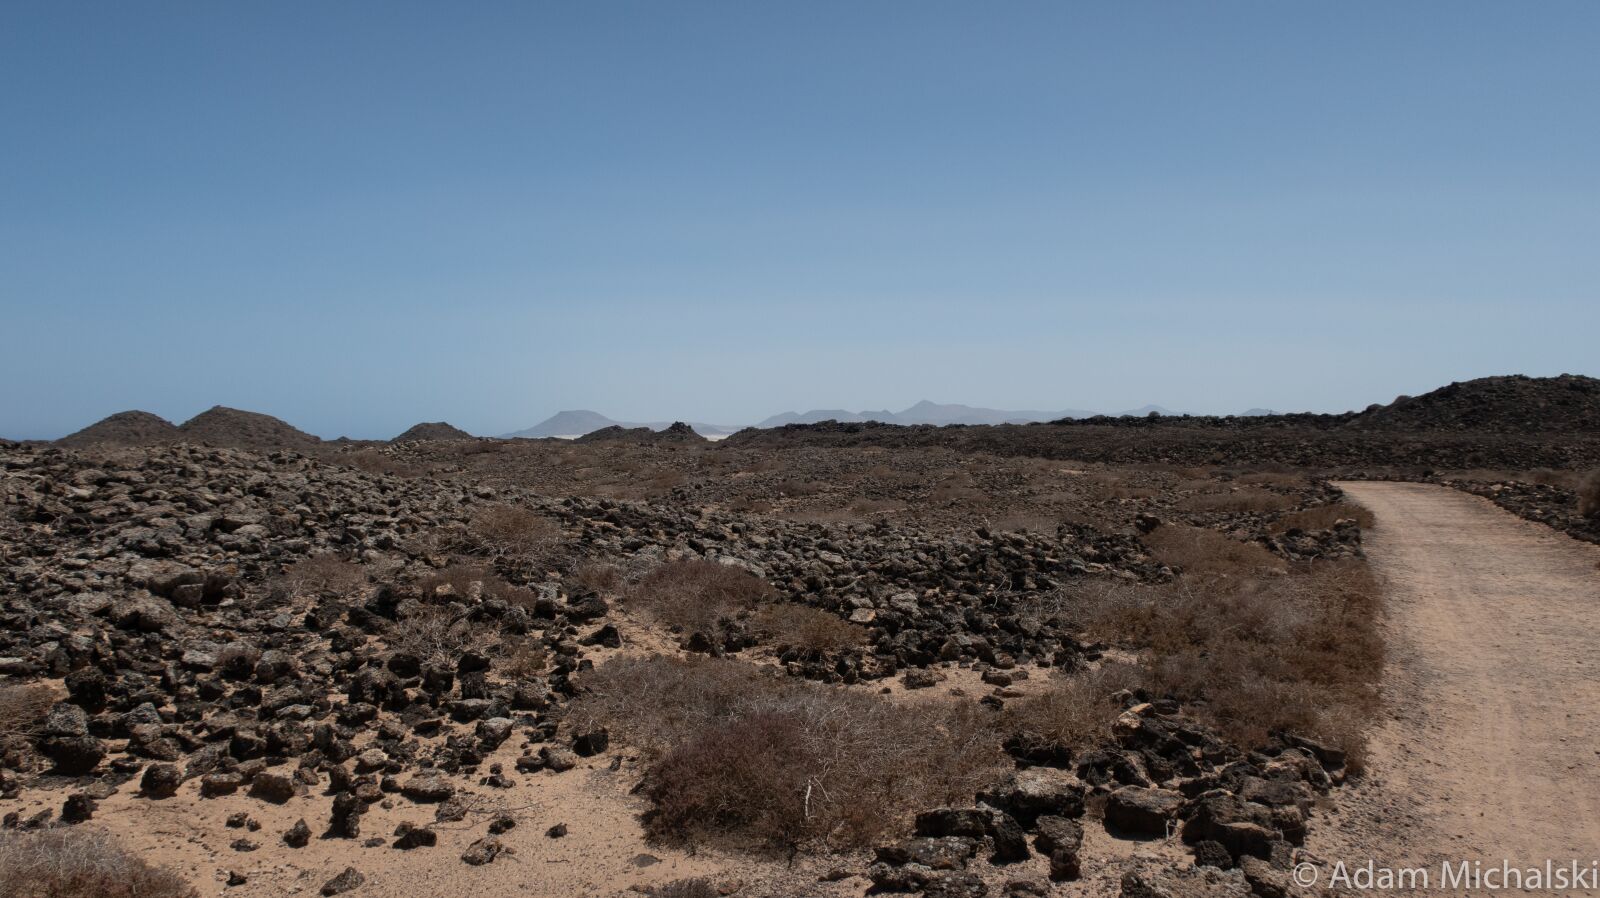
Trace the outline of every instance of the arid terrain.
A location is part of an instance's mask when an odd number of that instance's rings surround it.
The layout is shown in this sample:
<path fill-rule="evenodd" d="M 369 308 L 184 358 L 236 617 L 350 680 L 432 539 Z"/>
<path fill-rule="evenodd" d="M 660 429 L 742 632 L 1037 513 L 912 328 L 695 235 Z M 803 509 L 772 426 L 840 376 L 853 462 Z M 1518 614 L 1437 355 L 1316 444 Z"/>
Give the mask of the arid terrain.
<path fill-rule="evenodd" d="M 1598 852 L 1596 668 L 1587 645 L 1600 592 L 1600 381 L 1505 377 L 1470 382 L 1347 415 L 1132 418 L 948 427 L 823 423 L 744 431 L 711 443 L 688 429 L 607 428 L 578 439 L 478 439 L 442 422 L 420 424 L 390 442 L 321 440 L 268 416 L 219 407 L 179 426 L 139 411 L 120 414 L 55 443 L 0 443 L 0 884 L 20 895 L 693 896 L 1278 896 L 1316 893 L 1295 883 L 1296 866 L 1362 858 L 1422 863 L 1450 857 L 1582 858 Z"/>

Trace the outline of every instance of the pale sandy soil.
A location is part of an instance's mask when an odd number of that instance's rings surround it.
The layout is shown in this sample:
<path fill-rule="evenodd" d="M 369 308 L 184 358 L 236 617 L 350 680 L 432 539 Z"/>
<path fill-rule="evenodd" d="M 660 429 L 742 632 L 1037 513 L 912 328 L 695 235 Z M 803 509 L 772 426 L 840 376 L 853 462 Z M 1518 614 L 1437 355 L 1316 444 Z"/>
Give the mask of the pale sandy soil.
<path fill-rule="evenodd" d="M 1389 591 L 1389 660 L 1384 679 L 1387 717 L 1374 728 L 1369 775 L 1342 791 L 1333 818 L 1313 828 L 1308 847 L 1324 866 L 1335 862 L 1437 868 L 1442 861 L 1509 859 L 1514 867 L 1600 857 L 1600 652 L 1600 549 L 1501 511 L 1486 500 L 1447 488 L 1405 483 L 1345 483 L 1340 487 L 1375 514 L 1378 527 L 1365 534 L 1366 550 Z"/>

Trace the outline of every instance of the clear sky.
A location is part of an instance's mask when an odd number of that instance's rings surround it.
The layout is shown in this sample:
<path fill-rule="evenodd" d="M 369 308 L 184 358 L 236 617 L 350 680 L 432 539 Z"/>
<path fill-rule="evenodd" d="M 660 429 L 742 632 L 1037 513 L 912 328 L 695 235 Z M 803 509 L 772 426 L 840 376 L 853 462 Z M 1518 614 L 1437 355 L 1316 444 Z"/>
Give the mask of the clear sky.
<path fill-rule="evenodd" d="M 267 412 L 323 436 L 389 437 L 417 421 L 445 419 L 480 434 L 526 427 L 562 408 L 591 408 L 621 419 L 747 423 L 788 408 L 901 408 L 921 398 L 1006 408 L 1116 410 L 1152 402 L 1185 411 L 1344 410 L 1480 375 L 1600 373 L 1600 10 L 1595 2 L 1068 2 L 190 3 L 7 0 L 0 13 L 0 436 L 57 437 L 112 412 L 139 407 L 180 421 L 216 403 Z"/>

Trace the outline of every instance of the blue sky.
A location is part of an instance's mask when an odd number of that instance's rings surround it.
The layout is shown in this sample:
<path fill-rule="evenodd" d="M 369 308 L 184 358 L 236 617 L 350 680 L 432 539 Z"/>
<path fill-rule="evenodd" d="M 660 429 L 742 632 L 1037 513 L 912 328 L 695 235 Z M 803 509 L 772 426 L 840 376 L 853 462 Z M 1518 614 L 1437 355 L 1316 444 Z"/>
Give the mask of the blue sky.
<path fill-rule="evenodd" d="M 180 421 L 216 403 L 269 412 L 322 436 L 388 437 L 417 421 L 445 419 L 480 434 L 525 427 L 562 408 L 592 408 L 618 418 L 750 422 L 787 408 L 901 408 L 921 398 L 1011 408 L 1128 408 L 1148 402 L 1202 413 L 1264 407 L 1337 411 L 1489 373 L 1600 373 L 1600 6 L 1592 3 L 472 3 L 7 3 L 0 6 L 0 436 L 57 437 L 114 411 L 140 407 Z"/>

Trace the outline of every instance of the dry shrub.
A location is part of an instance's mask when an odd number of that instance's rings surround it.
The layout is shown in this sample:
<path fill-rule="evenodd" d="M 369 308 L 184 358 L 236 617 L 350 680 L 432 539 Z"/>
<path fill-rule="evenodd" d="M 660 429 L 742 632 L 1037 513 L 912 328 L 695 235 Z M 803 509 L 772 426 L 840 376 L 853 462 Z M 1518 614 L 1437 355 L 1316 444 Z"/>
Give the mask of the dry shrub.
<path fill-rule="evenodd" d="M 1244 488 L 1228 492 L 1201 494 L 1187 497 L 1179 503 L 1181 509 L 1198 513 L 1265 513 L 1282 511 L 1294 506 L 1295 500 L 1291 497 L 1258 488 Z"/>
<path fill-rule="evenodd" d="M 1307 478 L 1303 476 L 1289 473 L 1266 471 L 1258 471 L 1240 475 L 1234 479 L 1237 483 L 1255 486 L 1265 486 L 1285 488 L 1295 488 L 1307 486 Z"/>
<path fill-rule="evenodd" d="M 625 582 L 623 569 L 618 565 L 589 559 L 581 563 L 570 575 L 570 583 L 582 590 L 605 594 L 615 594 L 623 588 Z"/>
<path fill-rule="evenodd" d="M 26 684 L 0 687 L 0 747 L 11 740 L 32 736 L 57 700 L 54 690 L 43 684 Z"/>
<path fill-rule="evenodd" d="M 1134 664 L 1108 662 L 1092 671 L 1068 675 L 1052 681 L 1047 690 L 1006 705 L 1004 730 L 1014 735 L 1021 747 L 1030 753 L 1071 753 L 1104 742 L 1109 736 L 1110 726 L 1122 709 L 1111 697 L 1120 690 L 1136 688 L 1148 682 L 1148 675 Z"/>
<path fill-rule="evenodd" d="M 780 651 L 795 650 L 815 656 L 834 653 L 864 644 L 867 634 L 865 629 L 842 619 L 834 614 L 804 605 L 784 603 L 766 606 L 754 617 L 753 626 Z"/>
<path fill-rule="evenodd" d="M 391 649 L 413 655 L 422 660 L 443 664 L 452 664 L 467 650 L 481 647 L 489 641 L 487 627 L 471 620 L 467 608 L 457 604 L 440 605 L 436 604 L 413 603 L 404 607 L 400 621 L 390 632 L 388 640 Z"/>
<path fill-rule="evenodd" d="M 963 472 L 946 478 L 934 486 L 929 494 L 928 502 L 938 505 L 945 505 L 982 502 L 988 498 L 986 494 L 975 486 L 975 481 L 970 474 Z"/>
<path fill-rule="evenodd" d="M 735 498 L 728 503 L 728 510 L 735 513 L 746 514 L 768 514 L 776 507 L 770 501 L 744 496 L 740 496 Z"/>
<path fill-rule="evenodd" d="M 989 523 L 993 530 L 1040 533 L 1045 534 L 1055 533 L 1060 522 L 1057 518 L 1042 514 L 1024 514 L 1002 515 Z"/>
<path fill-rule="evenodd" d="M 1228 738 L 1245 745 L 1259 744 L 1271 730 L 1285 729 L 1329 740 L 1359 759 L 1364 727 L 1376 710 L 1376 684 L 1385 652 L 1378 626 L 1379 588 L 1369 570 L 1358 560 L 1318 563 L 1275 578 L 1242 580 L 1181 580 L 1160 588 L 1109 583 L 1082 590 L 1076 610 L 1084 630 L 1143 651 L 1152 690 L 1195 704 Z"/>
<path fill-rule="evenodd" d="M 1178 568 L 1186 574 L 1199 577 L 1249 577 L 1266 570 L 1282 570 L 1282 561 L 1262 546 L 1235 540 L 1210 529 L 1180 525 L 1164 525 L 1144 536 L 1143 541 L 1157 560 L 1166 565 Z"/>
<path fill-rule="evenodd" d="M 499 599 L 531 610 L 537 594 L 532 590 L 512 585 L 483 565 L 457 562 L 423 577 L 417 581 L 417 587 L 424 597 L 448 599 L 453 597 L 470 602 L 483 598 Z"/>
<path fill-rule="evenodd" d="M 107 834 L 85 826 L 30 832 L 0 832 L 0 894 L 10 898 L 197 898 L 198 892 L 176 874 L 151 865 L 126 850 Z"/>
<path fill-rule="evenodd" d="M 1600 470 L 1590 473 L 1581 483 L 1577 491 L 1578 514 L 1586 518 L 1600 518 Z"/>
<path fill-rule="evenodd" d="M 1362 506 L 1347 502 L 1337 502 L 1288 513 L 1277 519 L 1272 525 L 1272 531 L 1281 533 L 1292 529 L 1298 529 L 1307 531 L 1332 529 L 1339 519 L 1354 519 L 1362 529 L 1371 529 L 1375 524 L 1375 519 L 1371 512 Z"/>
<path fill-rule="evenodd" d="M 360 564 L 342 559 L 332 553 L 323 553 L 285 566 L 284 579 L 294 593 L 301 595 L 334 594 L 349 594 L 363 587 L 367 581 L 366 571 Z"/>
<path fill-rule="evenodd" d="M 579 725 L 602 724 L 653 759 L 644 788 L 654 805 L 646 824 L 653 837 L 683 841 L 722 836 L 742 845 L 797 849 L 801 846 L 862 847 L 903 826 L 912 812 L 965 800 L 997 773 L 1002 758 L 997 731 L 989 714 L 967 705 L 893 704 L 878 696 L 786 678 L 723 659 L 682 660 L 659 657 L 610 661 L 584 677 L 569 719 Z"/>
<path fill-rule="evenodd" d="M 426 473 L 425 469 L 417 465 L 400 461 L 381 450 L 373 449 L 361 449 L 344 453 L 339 457 L 342 461 L 352 467 L 370 474 L 395 476 L 408 478 L 420 476 Z"/>
<path fill-rule="evenodd" d="M 531 678 L 543 674 L 549 663 L 549 653 L 542 642 L 538 639 L 529 637 L 516 637 L 508 640 L 503 639 L 501 645 L 503 659 L 497 666 L 500 672 L 514 680 Z"/>
<path fill-rule="evenodd" d="M 630 591 L 629 604 L 644 611 L 665 626 L 687 633 L 700 632 L 712 635 L 722 621 L 753 608 L 757 602 L 771 595 L 771 587 L 766 581 L 741 568 L 698 558 L 667 562 L 650 571 Z"/>
<path fill-rule="evenodd" d="M 491 505 L 479 511 L 472 519 L 468 529 L 503 569 L 516 576 L 528 576 L 541 571 L 556 560 L 563 537 L 562 530 L 554 521 L 530 509 L 509 505 Z"/>
<path fill-rule="evenodd" d="M 646 893 L 659 898 L 717 898 L 721 894 L 715 886 L 708 880 L 704 878 L 691 878 L 675 880 L 653 889 Z"/>

